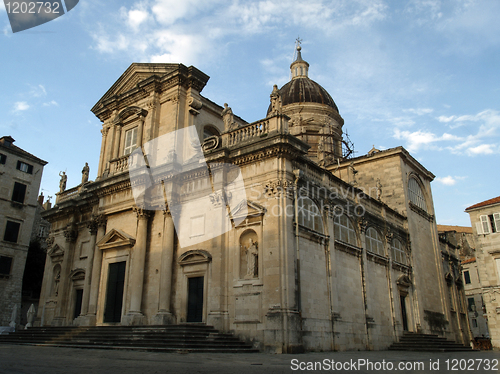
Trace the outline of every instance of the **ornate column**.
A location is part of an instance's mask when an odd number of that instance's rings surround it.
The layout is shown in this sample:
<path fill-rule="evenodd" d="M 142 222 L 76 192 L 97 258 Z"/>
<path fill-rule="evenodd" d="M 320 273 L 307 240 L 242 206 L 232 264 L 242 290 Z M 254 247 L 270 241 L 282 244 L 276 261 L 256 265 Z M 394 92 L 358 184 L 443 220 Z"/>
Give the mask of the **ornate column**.
<path fill-rule="evenodd" d="M 139 121 L 137 139 L 137 147 L 142 147 L 143 143 L 143 128 L 144 130 L 145 117 L 142 115 L 139 116 Z"/>
<path fill-rule="evenodd" d="M 114 149 L 113 158 L 115 159 L 119 157 L 119 151 L 121 140 L 121 135 L 122 129 L 121 124 L 117 124 L 116 126 L 115 124 L 115 136 Z"/>
<path fill-rule="evenodd" d="M 87 226 L 91 235 L 91 242 L 90 246 L 92 249 L 87 259 L 87 263 L 85 275 L 85 280 L 82 301 L 82 306 L 81 313 L 76 322 L 79 325 L 86 325 L 95 324 L 95 319 L 91 318 L 89 312 L 89 305 L 92 286 L 95 286 L 93 274 L 94 264 L 94 260 L 96 249 L 96 244 L 98 240 L 98 236 L 99 228 L 105 224 L 105 218 L 101 215 L 93 215 Z M 104 235 L 103 229 L 101 229 L 99 239 Z M 95 282 L 99 283 L 99 277 Z M 100 274 L 100 266 L 99 268 L 99 276 Z"/>
<path fill-rule="evenodd" d="M 102 264 L 102 251 L 98 248 L 97 244 L 104 235 L 106 230 L 106 225 L 107 219 L 102 214 L 94 219 L 91 223 L 92 228 L 89 227 L 90 230 L 97 230 L 93 249 L 92 260 L 91 262 L 89 258 L 89 263 L 92 262 L 92 266 L 89 270 L 90 272 L 88 276 L 89 282 L 88 287 L 86 286 L 89 290 L 87 304 L 88 302 L 87 315 L 87 325 L 96 325 L 96 318 L 98 298 Z M 82 304 L 82 310 L 85 304 L 85 289 Z"/>
<path fill-rule="evenodd" d="M 73 260 L 74 248 L 78 233 L 76 226 L 71 223 L 64 229 L 64 235 L 66 239 L 66 246 L 65 253 L 61 267 L 61 279 L 59 287 L 57 304 L 55 312 L 55 317 L 52 321 L 52 326 L 63 326 L 67 324 L 66 317 L 67 317 L 68 299 L 68 290 L 71 281 L 69 277 Z"/>
<path fill-rule="evenodd" d="M 142 208 L 134 208 L 134 211 L 137 215 L 138 223 L 137 230 L 136 243 L 131 252 L 130 273 L 128 284 L 130 289 L 130 302 L 127 315 L 121 320 L 127 325 L 138 325 L 143 324 L 143 319 L 144 317 L 141 311 L 141 306 L 144 282 L 144 272 L 147 243 L 148 220 L 152 213 Z"/>
<path fill-rule="evenodd" d="M 105 156 L 106 152 L 105 153 L 106 147 L 107 135 L 109 130 L 109 126 L 105 126 L 101 129 L 102 137 L 101 150 L 100 155 L 98 171 L 97 176 L 99 177 L 103 174 L 106 160 L 105 161 L 106 155 Z"/>
<path fill-rule="evenodd" d="M 173 324 L 175 319 L 170 310 L 172 283 L 172 270 L 174 246 L 174 235 L 175 235 L 173 219 L 169 210 L 163 210 L 164 218 L 164 226 L 162 242 L 161 272 L 160 275 L 159 300 L 159 309 L 157 314 L 155 317 L 155 324 Z"/>

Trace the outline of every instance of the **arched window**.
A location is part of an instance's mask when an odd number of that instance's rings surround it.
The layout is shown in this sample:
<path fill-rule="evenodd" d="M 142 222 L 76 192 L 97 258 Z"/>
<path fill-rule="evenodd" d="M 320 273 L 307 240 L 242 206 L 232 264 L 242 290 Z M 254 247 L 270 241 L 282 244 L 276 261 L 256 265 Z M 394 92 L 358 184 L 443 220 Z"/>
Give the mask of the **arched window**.
<path fill-rule="evenodd" d="M 356 246 L 358 246 L 357 236 L 353 226 L 349 218 L 344 214 L 340 216 L 336 215 L 334 221 L 334 233 L 335 239 Z"/>
<path fill-rule="evenodd" d="M 405 264 L 407 263 L 406 258 L 406 253 L 401 242 L 397 239 L 393 239 L 391 246 L 391 256 L 393 260 L 400 263 Z"/>
<path fill-rule="evenodd" d="M 204 140 L 212 136 L 219 136 L 219 133 L 217 129 L 212 126 L 205 126 L 203 129 L 203 140 Z"/>
<path fill-rule="evenodd" d="M 366 236 L 366 248 L 367 250 L 380 255 L 385 256 L 385 252 L 383 243 L 378 232 L 374 228 L 370 227 L 366 230 L 365 238 Z"/>
<path fill-rule="evenodd" d="M 427 212 L 427 207 L 424 195 L 422 190 L 419 184 L 415 178 L 411 177 L 409 180 L 408 186 L 409 196 L 410 201 L 418 207 Z"/>
<path fill-rule="evenodd" d="M 300 197 L 298 200 L 298 223 L 303 226 L 315 231 L 323 233 L 323 222 L 320 211 L 316 204 L 308 197 Z"/>

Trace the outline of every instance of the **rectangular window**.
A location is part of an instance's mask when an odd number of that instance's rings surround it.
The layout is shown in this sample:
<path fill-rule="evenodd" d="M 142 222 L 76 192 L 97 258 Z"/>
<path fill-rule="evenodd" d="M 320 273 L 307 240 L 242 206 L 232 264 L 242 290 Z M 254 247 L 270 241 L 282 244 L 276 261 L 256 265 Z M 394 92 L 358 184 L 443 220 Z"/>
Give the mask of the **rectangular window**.
<path fill-rule="evenodd" d="M 33 172 L 33 166 L 29 164 L 25 163 L 21 161 L 18 161 L 17 164 L 17 169 L 26 173 L 32 174 Z"/>
<path fill-rule="evenodd" d="M 5 164 L 6 162 L 6 155 L 0 153 L 0 164 Z"/>
<path fill-rule="evenodd" d="M 124 155 L 127 155 L 131 153 L 136 148 L 137 142 L 137 127 L 134 128 L 129 130 L 125 133 L 125 140 Z"/>
<path fill-rule="evenodd" d="M 475 310 L 475 302 L 473 297 L 470 297 L 466 300 L 468 300 L 468 310 L 472 312 L 476 311 Z"/>
<path fill-rule="evenodd" d="M 495 228 L 495 232 L 500 232 L 500 213 L 494 213 L 492 216 L 492 226 L 494 223 Z"/>
<path fill-rule="evenodd" d="M 0 276 L 6 276 L 10 275 L 12 263 L 12 258 L 10 257 L 4 256 L 0 256 Z"/>
<path fill-rule="evenodd" d="M 486 215 L 481 215 L 480 218 L 482 232 L 480 233 L 484 234 L 488 234 L 491 232 L 490 229 L 489 217 Z"/>
<path fill-rule="evenodd" d="M 12 201 L 20 203 L 24 203 L 26 191 L 27 186 L 21 183 L 15 182 L 12 197 Z"/>
<path fill-rule="evenodd" d="M 497 232 L 496 227 L 494 216 L 493 214 L 491 215 L 488 216 L 488 217 L 491 227 L 491 231 L 492 233 L 496 233 Z"/>
<path fill-rule="evenodd" d="M 18 239 L 18 236 L 20 228 L 20 223 L 11 221 L 7 221 L 6 227 L 4 235 L 4 241 L 6 241 L 16 243 Z"/>
<path fill-rule="evenodd" d="M 471 283 L 469 271 L 465 271 L 463 272 L 465 283 L 465 284 L 469 284 Z"/>

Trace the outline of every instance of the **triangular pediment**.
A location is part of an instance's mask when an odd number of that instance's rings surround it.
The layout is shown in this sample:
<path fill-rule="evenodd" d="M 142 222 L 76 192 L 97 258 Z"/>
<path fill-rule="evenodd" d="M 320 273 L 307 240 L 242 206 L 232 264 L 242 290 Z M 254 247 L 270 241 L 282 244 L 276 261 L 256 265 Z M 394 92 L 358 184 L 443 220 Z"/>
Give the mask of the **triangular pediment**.
<path fill-rule="evenodd" d="M 93 108 L 92 111 L 100 105 L 104 101 L 114 96 L 118 96 L 124 94 L 138 86 L 136 85 L 154 75 L 162 76 L 171 72 L 179 68 L 179 64 L 165 63 L 132 63 L 130 66 L 104 95 Z"/>
<path fill-rule="evenodd" d="M 48 251 L 49 256 L 53 258 L 58 256 L 62 256 L 64 255 L 64 251 L 56 244 Z"/>
<path fill-rule="evenodd" d="M 231 214 L 234 219 L 238 218 L 253 217 L 264 215 L 266 211 L 266 208 L 256 203 L 246 199 L 246 210 L 245 207 L 245 203 L 244 201 L 231 210 Z"/>
<path fill-rule="evenodd" d="M 123 247 L 124 246 L 133 247 L 135 244 L 135 238 L 121 230 L 117 229 L 111 229 L 97 244 L 100 249 L 103 250 L 111 248 Z"/>

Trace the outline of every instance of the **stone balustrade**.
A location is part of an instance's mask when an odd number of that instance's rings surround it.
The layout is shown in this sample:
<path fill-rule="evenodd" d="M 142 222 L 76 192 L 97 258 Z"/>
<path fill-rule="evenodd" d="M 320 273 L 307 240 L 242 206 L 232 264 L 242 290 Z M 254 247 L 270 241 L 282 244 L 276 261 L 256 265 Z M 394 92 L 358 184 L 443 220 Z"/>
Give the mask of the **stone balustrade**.
<path fill-rule="evenodd" d="M 110 165 L 110 175 L 123 172 L 128 170 L 128 163 L 129 155 L 127 155 L 111 160 Z"/>
<path fill-rule="evenodd" d="M 79 187 L 81 186 L 77 186 L 59 193 L 56 193 L 56 204 L 61 203 L 64 201 L 69 200 L 75 197 L 79 194 Z"/>

